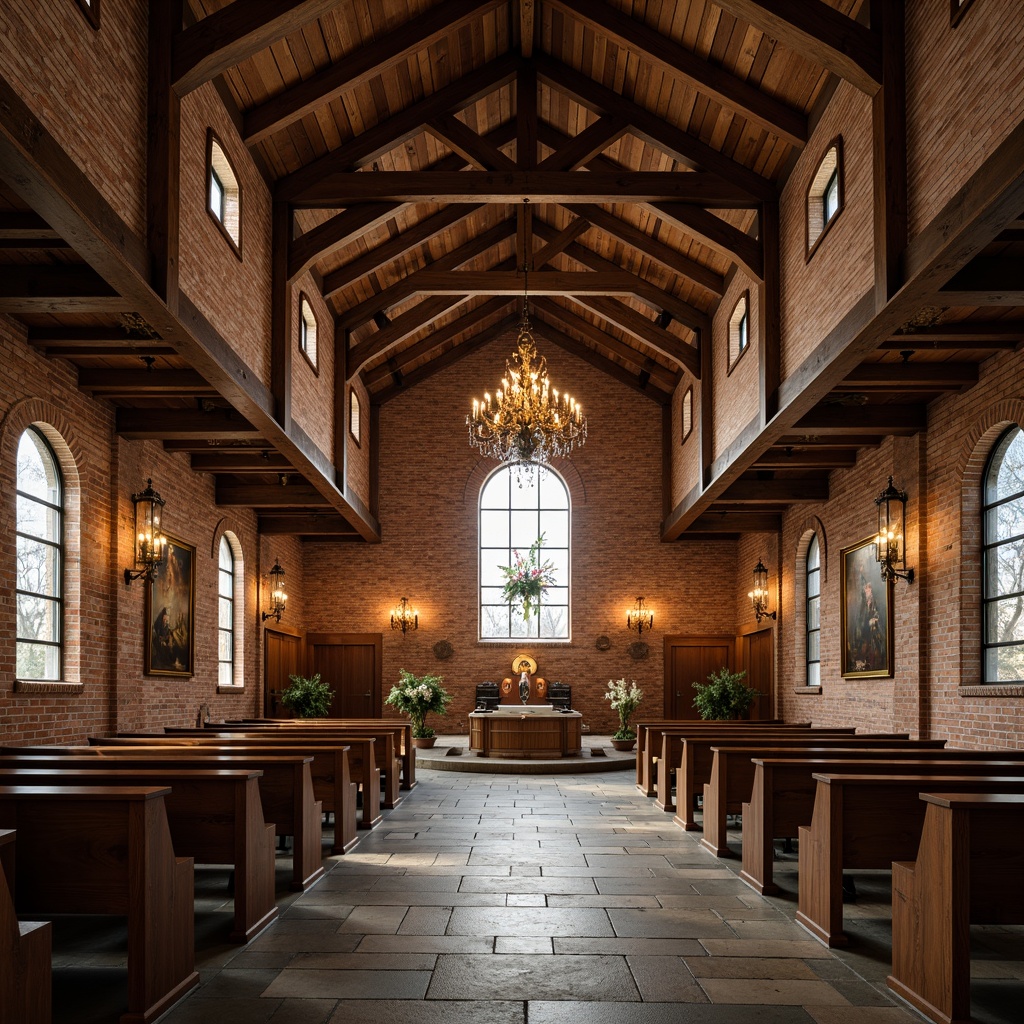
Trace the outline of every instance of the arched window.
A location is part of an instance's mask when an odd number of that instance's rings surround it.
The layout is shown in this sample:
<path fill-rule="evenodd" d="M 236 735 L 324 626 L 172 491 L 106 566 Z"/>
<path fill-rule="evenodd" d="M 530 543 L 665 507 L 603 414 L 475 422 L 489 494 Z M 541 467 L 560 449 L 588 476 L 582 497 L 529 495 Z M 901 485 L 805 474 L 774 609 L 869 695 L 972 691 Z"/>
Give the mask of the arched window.
<path fill-rule="evenodd" d="M 1005 432 L 994 446 L 984 476 L 982 590 L 983 605 L 982 678 L 985 683 L 1024 682 L 1024 431 L 1015 426 Z"/>
<path fill-rule="evenodd" d="M 17 630 L 16 637 L 16 673 L 18 679 L 54 681 L 61 680 L 63 648 L 63 615 L 62 598 L 64 567 L 63 534 L 64 504 L 63 483 L 55 454 L 44 436 L 32 426 L 21 435 L 18 448 L 16 483 Z"/>
<path fill-rule="evenodd" d="M 315 370 L 318 366 L 317 333 L 317 321 L 312 309 L 306 297 L 302 296 L 300 300 L 299 335 L 300 349 Z"/>
<path fill-rule="evenodd" d="M 809 258 L 843 208 L 844 194 L 842 151 L 842 140 L 838 137 L 830 145 L 818 167 L 808 189 L 807 200 L 807 258 Z"/>
<path fill-rule="evenodd" d="M 208 132 L 208 167 L 207 172 L 208 210 L 235 251 L 240 257 L 241 235 L 241 190 L 237 176 L 223 148 L 212 131 Z"/>
<path fill-rule="evenodd" d="M 732 370 L 736 363 L 749 347 L 750 336 L 749 293 L 745 291 L 738 300 L 730 317 L 728 332 L 728 371 Z"/>
<path fill-rule="evenodd" d="M 820 556 L 817 535 L 811 537 L 806 556 L 806 583 L 805 592 L 806 596 L 805 617 L 806 641 L 806 686 L 820 686 Z"/>
<path fill-rule="evenodd" d="M 219 542 L 218 595 L 218 687 L 244 687 L 244 631 L 245 627 L 244 566 L 241 545 L 233 533 L 225 531 Z"/>
<path fill-rule="evenodd" d="M 539 467 L 530 472 L 521 472 L 506 465 L 491 475 L 481 489 L 479 513 L 480 636 L 482 640 L 502 640 L 524 638 L 567 640 L 570 634 L 570 509 L 568 489 L 558 472 L 546 467 Z M 505 582 L 502 567 L 514 565 L 517 554 L 525 558 L 531 546 L 542 536 L 543 540 L 538 555 L 539 562 L 553 565 L 554 583 L 542 593 L 537 611 L 524 619 L 522 606 L 503 600 L 502 593 Z"/>

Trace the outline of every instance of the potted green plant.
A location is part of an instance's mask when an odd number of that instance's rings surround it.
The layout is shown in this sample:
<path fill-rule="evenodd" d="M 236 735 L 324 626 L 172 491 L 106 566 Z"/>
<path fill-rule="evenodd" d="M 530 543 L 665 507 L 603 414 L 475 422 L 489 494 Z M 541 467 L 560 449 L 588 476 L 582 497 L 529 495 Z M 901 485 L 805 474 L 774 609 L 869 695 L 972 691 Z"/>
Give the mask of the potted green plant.
<path fill-rule="evenodd" d="M 325 682 L 320 681 L 322 676 L 318 673 L 311 677 L 305 677 L 298 675 L 290 675 L 291 684 L 281 693 L 281 704 L 292 709 L 298 718 L 312 718 L 327 717 L 334 693 Z"/>
<path fill-rule="evenodd" d="M 636 733 L 629 726 L 630 718 L 642 702 L 643 692 L 636 685 L 635 679 L 627 686 L 625 678 L 609 681 L 609 688 L 604 696 L 610 703 L 611 708 L 619 713 L 619 729 L 611 736 L 611 743 L 616 750 L 627 751 L 632 749 L 636 739 Z"/>
<path fill-rule="evenodd" d="M 453 697 L 442 687 L 443 677 L 428 675 L 418 676 L 401 668 L 399 684 L 393 686 L 384 702 L 409 715 L 412 725 L 413 744 L 419 747 L 433 746 L 436 735 L 434 730 L 424 724 L 428 713 L 446 714 Z"/>
<path fill-rule="evenodd" d="M 695 682 L 691 685 L 697 691 L 693 704 L 702 719 L 727 720 L 736 719 L 747 711 L 760 691 L 741 682 L 746 675 L 745 671 L 734 673 L 724 666 L 719 670 L 708 675 L 709 682 L 705 684 Z"/>

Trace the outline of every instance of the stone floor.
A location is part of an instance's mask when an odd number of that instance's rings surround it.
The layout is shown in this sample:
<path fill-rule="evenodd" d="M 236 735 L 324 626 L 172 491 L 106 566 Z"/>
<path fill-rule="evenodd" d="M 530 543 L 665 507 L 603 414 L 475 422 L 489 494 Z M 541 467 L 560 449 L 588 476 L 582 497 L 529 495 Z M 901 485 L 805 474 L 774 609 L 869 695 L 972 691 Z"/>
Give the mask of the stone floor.
<path fill-rule="evenodd" d="M 197 958 L 202 984 L 161 1019 L 161 1024 L 510 1024 L 901 1024 L 922 1019 L 889 996 L 884 981 L 889 965 L 888 873 L 857 873 L 858 900 L 845 908 L 851 947 L 839 953 L 827 950 L 795 924 L 796 855 L 782 854 L 775 872 L 785 891 L 780 898 L 761 898 L 737 879 L 735 862 L 718 861 L 635 790 L 632 774 L 616 770 L 602 774 L 538 776 L 461 774 L 420 769 L 417 787 L 349 855 L 329 859 L 327 877 L 305 894 L 283 896 L 281 918 L 243 949 L 228 944 L 223 871 L 197 870 Z M 68 919 L 58 922 L 54 1024 L 111 1024 L 124 1004 L 121 935 L 97 938 L 95 929 Z M 980 929 L 975 937 L 974 1016 L 978 1024 L 1022 1024 L 1024 1008 L 1024 929 Z M 279 856 L 280 891 L 286 891 L 288 858 Z"/>

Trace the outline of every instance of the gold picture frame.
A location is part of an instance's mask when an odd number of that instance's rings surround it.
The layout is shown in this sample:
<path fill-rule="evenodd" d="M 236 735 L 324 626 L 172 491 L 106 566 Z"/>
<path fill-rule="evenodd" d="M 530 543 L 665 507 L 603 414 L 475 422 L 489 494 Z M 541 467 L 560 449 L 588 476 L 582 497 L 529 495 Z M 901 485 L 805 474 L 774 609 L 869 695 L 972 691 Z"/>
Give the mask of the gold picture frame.
<path fill-rule="evenodd" d="M 843 678 L 886 678 L 894 675 L 894 633 L 892 611 L 893 584 L 882 579 L 880 563 L 876 560 L 875 539 L 871 538 L 842 550 L 841 637 L 841 674 Z"/>
<path fill-rule="evenodd" d="M 168 536 L 164 563 L 159 568 L 156 578 L 146 585 L 144 655 L 144 674 L 152 676 L 190 677 L 194 675 L 194 659 L 195 547 Z"/>

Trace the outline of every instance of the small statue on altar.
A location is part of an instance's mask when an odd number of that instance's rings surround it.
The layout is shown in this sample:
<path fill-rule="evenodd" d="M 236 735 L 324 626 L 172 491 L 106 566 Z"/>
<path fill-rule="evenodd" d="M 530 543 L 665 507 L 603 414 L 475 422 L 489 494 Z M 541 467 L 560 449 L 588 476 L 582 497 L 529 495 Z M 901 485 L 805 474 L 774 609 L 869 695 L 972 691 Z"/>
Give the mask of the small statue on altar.
<path fill-rule="evenodd" d="M 512 661 L 512 670 L 519 673 L 518 685 L 514 676 L 503 678 L 501 686 L 501 704 L 516 704 L 516 696 L 523 705 L 543 702 L 546 692 L 546 680 L 533 674 L 537 671 L 536 661 L 528 655 L 517 655 Z"/>
<path fill-rule="evenodd" d="M 521 674 L 519 685 L 519 696 L 521 701 L 524 705 L 528 702 L 530 695 L 530 685 L 528 672 L 524 669 Z"/>

